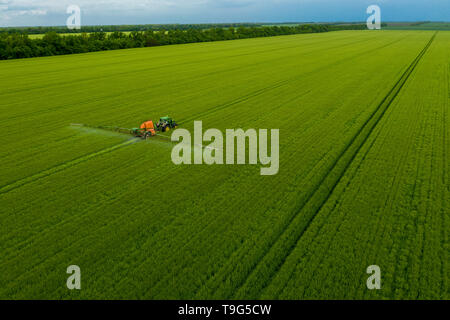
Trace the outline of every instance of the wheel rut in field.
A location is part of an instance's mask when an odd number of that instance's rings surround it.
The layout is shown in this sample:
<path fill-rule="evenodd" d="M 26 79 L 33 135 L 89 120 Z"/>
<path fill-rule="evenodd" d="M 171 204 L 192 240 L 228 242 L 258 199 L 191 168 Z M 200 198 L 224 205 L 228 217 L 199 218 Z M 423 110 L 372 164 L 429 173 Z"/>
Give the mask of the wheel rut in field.
<path fill-rule="evenodd" d="M 179 120 L 183 123 L 196 120 L 200 120 L 200 117 L 204 116 L 208 116 L 212 114 L 223 110 L 245 101 L 247 101 L 253 98 L 264 94 L 276 89 L 280 88 L 297 80 L 301 78 L 305 78 L 318 72 L 326 69 L 340 64 L 356 58 L 365 54 L 372 53 L 383 49 L 387 47 L 397 43 L 405 38 L 406 37 L 390 42 L 369 50 L 365 50 L 361 52 L 351 55 L 345 58 L 341 59 L 334 63 L 323 66 L 319 68 L 314 69 L 304 74 L 299 75 L 295 76 L 282 80 L 277 81 L 269 86 L 257 89 L 242 96 L 238 98 L 232 100 L 225 103 L 214 106 L 212 108 L 198 113 L 194 116 L 186 118 Z"/>
<path fill-rule="evenodd" d="M 274 275 L 279 271 L 286 260 L 290 255 L 303 235 L 311 224 L 315 217 L 321 210 L 330 197 L 363 146 L 375 128 L 398 95 L 422 58 L 430 47 L 438 32 L 436 32 L 408 67 L 388 93 L 356 133 L 349 141 L 313 190 L 307 194 L 304 201 L 294 210 L 294 214 L 289 219 L 280 234 L 276 235 L 274 240 L 264 254 L 255 262 L 255 266 L 240 283 L 232 294 L 234 298 L 246 297 L 257 298 L 263 290 L 270 282 Z"/>
<path fill-rule="evenodd" d="M 60 172 L 64 170 L 101 155 L 109 153 L 126 146 L 136 143 L 137 140 L 134 139 L 100 150 L 69 161 L 59 164 L 48 169 L 42 171 L 9 184 L 0 187 L 0 195 L 4 194 L 28 184 L 39 180 L 49 176 Z"/>

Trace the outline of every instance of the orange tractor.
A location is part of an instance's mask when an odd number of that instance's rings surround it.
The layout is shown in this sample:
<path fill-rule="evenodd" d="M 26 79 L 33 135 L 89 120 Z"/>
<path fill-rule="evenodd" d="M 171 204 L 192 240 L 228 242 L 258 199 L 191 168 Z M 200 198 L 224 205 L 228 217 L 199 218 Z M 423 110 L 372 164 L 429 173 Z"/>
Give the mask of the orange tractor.
<path fill-rule="evenodd" d="M 169 117 L 162 117 L 159 122 L 155 126 L 152 120 L 147 121 L 142 124 L 139 128 L 135 128 L 131 130 L 132 134 L 137 137 L 141 137 L 147 139 L 157 134 L 157 132 L 167 132 L 178 127 L 177 123 L 173 119 Z"/>
<path fill-rule="evenodd" d="M 138 128 L 136 128 L 132 129 L 132 134 L 137 137 L 141 137 L 146 139 L 148 138 L 156 135 L 156 132 L 154 124 L 152 120 L 150 120 L 145 122 L 140 126 L 139 130 Z"/>

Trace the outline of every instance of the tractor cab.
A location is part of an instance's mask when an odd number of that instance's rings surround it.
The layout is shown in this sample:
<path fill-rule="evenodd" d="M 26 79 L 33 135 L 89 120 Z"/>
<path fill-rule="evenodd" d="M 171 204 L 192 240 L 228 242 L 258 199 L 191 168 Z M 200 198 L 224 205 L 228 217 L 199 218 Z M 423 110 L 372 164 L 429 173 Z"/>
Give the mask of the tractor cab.
<path fill-rule="evenodd" d="M 168 117 L 161 117 L 159 121 L 156 126 L 156 127 L 158 131 L 165 132 L 170 131 L 170 129 L 176 129 L 178 126 L 176 122 L 170 117 L 166 116 Z"/>

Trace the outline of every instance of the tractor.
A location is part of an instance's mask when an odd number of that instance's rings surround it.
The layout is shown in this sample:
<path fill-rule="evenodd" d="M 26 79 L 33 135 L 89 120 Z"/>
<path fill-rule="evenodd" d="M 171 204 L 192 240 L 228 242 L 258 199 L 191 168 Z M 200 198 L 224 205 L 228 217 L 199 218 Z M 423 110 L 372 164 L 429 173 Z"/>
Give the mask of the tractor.
<path fill-rule="evenodd" d="M 167 132 L 171 130 L 172 129 L 176 129 L 178 126 L 178 124 L 171 118 L 167 116 L 168 117 L 161 117 L 159 122 L 156 125 L 157 132 L 158 131 L 163 132 Z"/>
<path fill-rule="evenodd" d="M 130 134 L 136 137 L 144 139 L 148 139 L 158 135 L 157 132 L 167 132 L 178 127 L 178 125 L 172 118 L 168 117 L 162 117 L 155 127 L 153 120 L 146 121 L 138 128 L 129 129 L 125 128 L 108 126 L 93 126 L 82 124 L 70 124 L 73 126 L 77 126 L 86 127 L 117 132 L 126 134 Z"/>

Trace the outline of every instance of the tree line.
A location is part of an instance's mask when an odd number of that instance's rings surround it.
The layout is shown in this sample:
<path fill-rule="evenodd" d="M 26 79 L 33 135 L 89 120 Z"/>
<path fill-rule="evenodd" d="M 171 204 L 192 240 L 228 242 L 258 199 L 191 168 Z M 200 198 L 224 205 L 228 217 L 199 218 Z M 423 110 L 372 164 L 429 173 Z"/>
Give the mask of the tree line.
<path fill-rule="evenodd" d="M 261 27 L 263 24 L 251 23 L 221 23 L 217 24 L 156 24 L 134 25 L 109 25 L 87 26 L 82 26 L 80 30 L 76 29 L 69 29 L 65 26 L 47 26 L 25 27 L 8 27 L 0 28 L 0 33 L 6 33 L 13 34 L 17 33 L 24 34 L 44 34 L 49 32 L 64 33 L 62 34 L 75 33 L 79 34 L 84 32 L 88 33 L 99 32 L 113 32 L 117 31 L 121 32 L 142 31 L 180 30 L 196 29 L 200 30 L 216 28 L 227 28 L 250 27 Z"/>
<path fill-rule="evenodd" d="M 117 31 L 110 33 L 103 32 L 85 33 L 73 35 L 60 35 L 54 31 L 48 32 L 41 38 L 30 38 L 27 34 L 15 33 L 11 34 L 7 33 L 0 34 L 0 60 L 48 56 L 91 52 L 109 50 L 158 46 L 189 43 L 228 40 L 307 33 L 311 33 L 353 29 L 365 29 L 366 25 L 330 25 L 312 24 L 310 25 L 299 25 L 294 27 L 284 26 L 256 27 L 238 27 L 202 29 L 193 28 L 185 30 L 179 29 L 155 31 L 151 30 L 143 31 L 134 31 L 127 33 Z"/>

